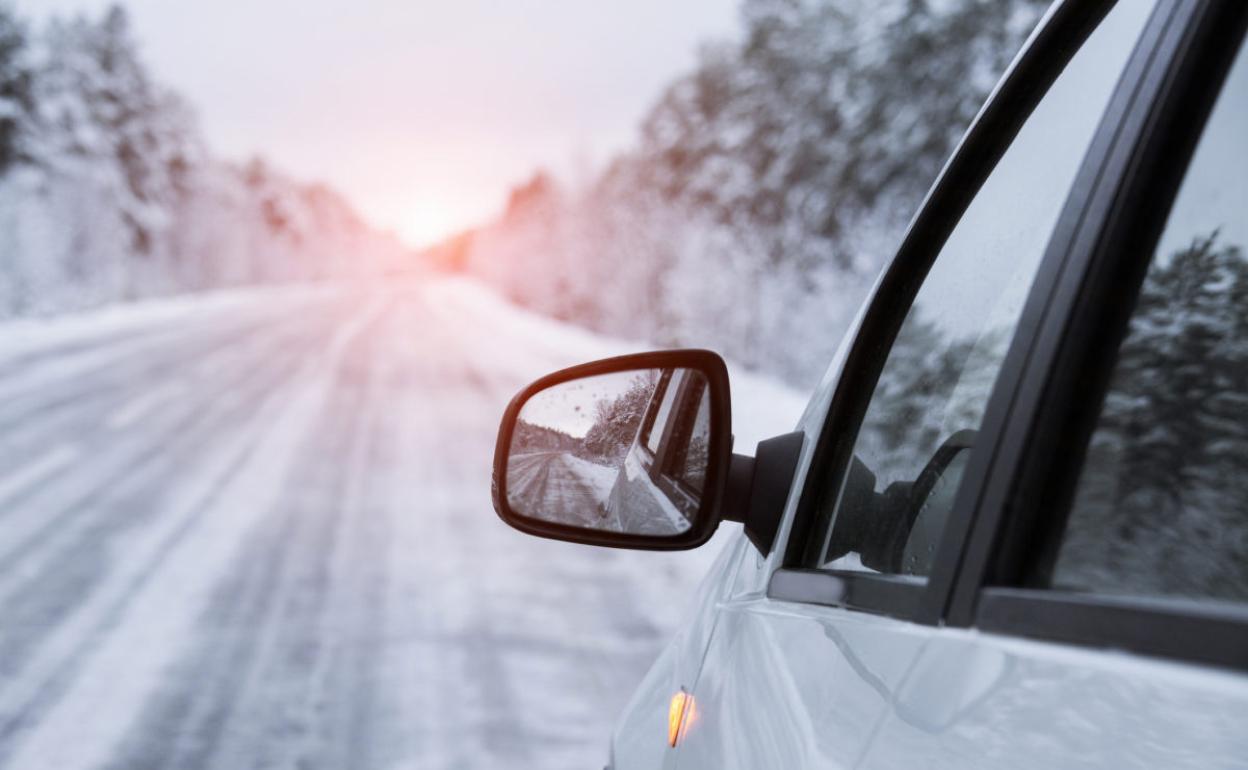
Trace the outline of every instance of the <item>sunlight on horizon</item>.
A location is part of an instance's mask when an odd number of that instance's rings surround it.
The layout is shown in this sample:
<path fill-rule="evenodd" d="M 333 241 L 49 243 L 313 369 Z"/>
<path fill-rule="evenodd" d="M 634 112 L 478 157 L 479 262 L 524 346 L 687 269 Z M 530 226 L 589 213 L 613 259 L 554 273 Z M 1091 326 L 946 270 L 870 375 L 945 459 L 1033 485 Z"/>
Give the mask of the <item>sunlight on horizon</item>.
<path fill-rule="evenodd" d="M 467 220 L 463 212 L 453 211 L 437 198 L 424 197 L 411 205 L 411 212 L 404 222 L 400 223 L 395 233 L 405 244 L 414 248 L 420 248 L 434 245 L 456 234 L 475 223 Z"/>
<path fill-rule="evenodd" d="M 700 44 L 736 35 L 738 0 L 690 0 L 676 5 L 660 0 L 637 0 L 601 5 L 570 0 L 522 0 L 503 4 L 474 0 L 452 4 L 395 0 L 274 0 L 262 3 L 232 0 L 209 4 L 172 3 L 167 0 L 123 0 L 145 60 L 160 82 L 185 97 L 196 112 L 211 150 L 219 157 L 244 163 L 257 154 L 294 178 L 324 182 L 343 193 L 366 220 L 414 246 L 427 246 L 499 215 L 511 189 L 541 167 L 567 180 L 575 177 L 584 163 L 601 164 L 634 142 L 639 122 L 673 78 L 694 68 Z M 114 0 L 16 0 L 16 8 L 36 19 L 79 12 L 100 15 Z"/>

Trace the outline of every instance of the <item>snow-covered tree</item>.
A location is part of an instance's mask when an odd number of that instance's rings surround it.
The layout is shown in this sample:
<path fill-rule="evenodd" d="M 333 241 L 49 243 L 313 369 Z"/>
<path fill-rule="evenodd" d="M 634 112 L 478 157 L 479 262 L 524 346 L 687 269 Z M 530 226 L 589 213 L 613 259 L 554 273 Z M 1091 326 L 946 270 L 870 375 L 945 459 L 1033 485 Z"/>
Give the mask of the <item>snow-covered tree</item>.
<path fill-rule="evenodd" d="M 349 277 L 390 268 L 405 258 L 395 238 L 372 231 L 338 195 L 322 185 L 299 183 L 258 160 L 241 168 L 214 159 L 206 148 L 189 106 L 153 78 L 141 60 L 126 12 L 116 5 L 97 17 L 54 18 L 41 29 L 31 32 L 7 6 L 0 3 L 0 315 L 46 313 L 150 295 L 247 283 Z"/>
<path fill-rule="evenodd" d="M 835 348 L 857 304 L 950 151 L 1042 10 L 1043 0 L 743 0 L 741 41 L 705 47 L 698 68 L 669 86 L 640 127 L 638 147 L 616 158 L 588 189 L 563 193 L 519 216 L 511 213 L 473 236 L 466 267 L 490 279 L 525 304 L 620 335 L 667 344 L 707 345 L 799 384 L 810 384 Z"/>
<path fill-rule="evenodd" d="M 25 27 L 10 8 L 0 2 L 0 176 L 25 156 L 23 131 L 29 124 L 29 116 L 33 106 L 31 90 L 32 77 L 27 54 L 27 33 Z"/>
<path fill-rule="evenodd" d="M 1058 567 L 1058 576 L 1069 585 L 1241 599 L 1248 582 L 1248 529 L 1243 526 L 1244 501 L 1248 499 L 1248 267 L 1242 244 L 1227 244 L 1215 233 L 1195 238 L 1187 247 L 1160 257 L 1148 272 L 1118 357 L 1107 396 L 1090 445 Z"/>
<path fill-rule="evenodd" d="M 657 384 L 657 372 L 641 372 L 633 378 L 624 392 L 610 398 L 599 400 L 595 405 L 595 420 L 583 439 L 583 446 L 590 458 L 602 464 L 617 466 L 622 463 L 636 436 Z"/>

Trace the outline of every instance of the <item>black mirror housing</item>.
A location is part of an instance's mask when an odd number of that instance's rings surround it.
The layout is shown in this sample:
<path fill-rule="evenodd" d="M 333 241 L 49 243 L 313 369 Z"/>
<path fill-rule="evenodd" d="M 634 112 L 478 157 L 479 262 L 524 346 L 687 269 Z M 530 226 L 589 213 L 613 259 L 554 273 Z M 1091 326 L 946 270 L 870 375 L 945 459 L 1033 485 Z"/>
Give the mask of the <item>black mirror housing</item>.
<path fill-rule="evenodd" d="M 513 398 L 504 412 L 495 448 L 492 478 L 492 497 L 495 511 L 508 526 L 536 536 L 591 545 L 644 550 L 681 550 L 699 547 L 713 535 L 721 518 L 732 449 L 730 392 L 726 366 L 720 356 L 708 350 L 687 349 L 650 352 L 609 358 L 554 372 L 530 384 Z M 512 456 L 518 425 L 523 425 L 520 443 L 523 447 L 526 434 L 539 436 L 551 446 L 567 443 L 568 436 L 558 430 L 558 422 L 548 419 L 545 427 L 521 420 L 521 413 L 534 397 L 545 392 L 558 392 L 559 385 L 574 389 L 578 380 L 645 371 L 663 372 L 684 371 L 698 378 L 699 391 L 706 400 L 702 426 L 708 440 L 698 443 L 698 479 L 700 486 L 697 502 L 684 509 L 683 531 L 645 531 L 631 527 L 598 528 L 599 524 L 576 524 L 564 517 L 527 515 L 516 509 L 516 495 L 508 492 L 509 475 L 515 484 L 521 475 L 550 474 L 549 469 L 529 470 L 531 463 L 518 472 L 516 468 L 536 454 Z M 655 420 L 650 412 L 673 408 L 651 402 L 645 420 Z M 565 461 L 579 464 L 581 460 L 573 456 Z M 529 412 L 541 411 L 539 407 L 531 407 Z M 640 443 L 640 432 L 633 444 Z"/>

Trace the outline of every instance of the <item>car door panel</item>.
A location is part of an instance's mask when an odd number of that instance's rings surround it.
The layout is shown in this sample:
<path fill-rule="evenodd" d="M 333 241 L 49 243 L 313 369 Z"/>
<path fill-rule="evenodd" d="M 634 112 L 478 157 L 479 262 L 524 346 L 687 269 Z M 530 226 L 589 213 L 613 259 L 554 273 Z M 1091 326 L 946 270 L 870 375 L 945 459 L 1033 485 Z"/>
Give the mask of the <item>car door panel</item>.
<path fill-rule="evenodd" d="M 1029 769 L 1131 767 L 1201 768 L 1241 767 L 1248 759 L 1248 736 L 1244 716 L 1248 711 L 1248 680 L 1214 669 L 1117 653 L 966 631 L 947 630 L 926 644 L 890 709 L 862 767 L 1001 768 Z"/>
<path fill-rule="evenodd" d="M 750 546 L 740 534 L 726 543 L 697 590 L 688 620 L 664 649 L 633 694 L 617 722 L 611 739 L 610 764 L 613 770 L 672 768 L 676 766 L 676 755 L 667 742 L 670 703 L 677 691 L 693 689 L 718 616 L 718 608 L 727 598 L 742 551 Z M 706 547 L 715 547 L 715 539 Z"/>
<path fill-rule="evenodd" d="M 864 756 L 880 720 L 884 718 L 907 671 L 932 633 L 929 628 L 874 615 L 753 598 L 724 604 L 696 689 L 697 712 L 679 748 L 681 770 L 777 767 L 852 767 Z"/>

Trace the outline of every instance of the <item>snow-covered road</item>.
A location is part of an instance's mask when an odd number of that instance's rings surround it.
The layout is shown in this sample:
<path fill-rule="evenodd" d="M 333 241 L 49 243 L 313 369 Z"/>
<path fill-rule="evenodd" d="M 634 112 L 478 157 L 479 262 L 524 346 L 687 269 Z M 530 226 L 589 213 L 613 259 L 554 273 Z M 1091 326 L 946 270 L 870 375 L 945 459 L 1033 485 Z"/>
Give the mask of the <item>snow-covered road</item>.
<path fill-rule="evenodd" d="M 412 280 L 372 286 L 251 291 L 149 304 L 48 322 L 15 322 L 0 326 L 0 768 L 561 768 L 601 766 L 610 723 L 682 615 L 698 577 L 732 533 L 724 532 L 701 550 L 676 555 L 614 551 L 543 541 L 513 532 L 496 518 L 489 506 L 489 468 L 498 419 L 507 400 L 522 384 L 555 367 L 635 349 L 520 312 L 467 282 Z M 792 427 L 802 399 L 759 379 L 737 378 L 738 403 L 767 404 L 765 411 L 737 408 L 738 447 Z"/>
<path fill-rule="evenodd" d="M 523 514 L 540 513 L 540 518 L 595 529 L 619 529 L 618 524 L 612 526 L 606 516 L 604 507 L 616 474 L 612 469 L 594 465 L 563 451 L 549 451 L 511 457 L 509 464 L 508 493 L 514 510 Z"/>

